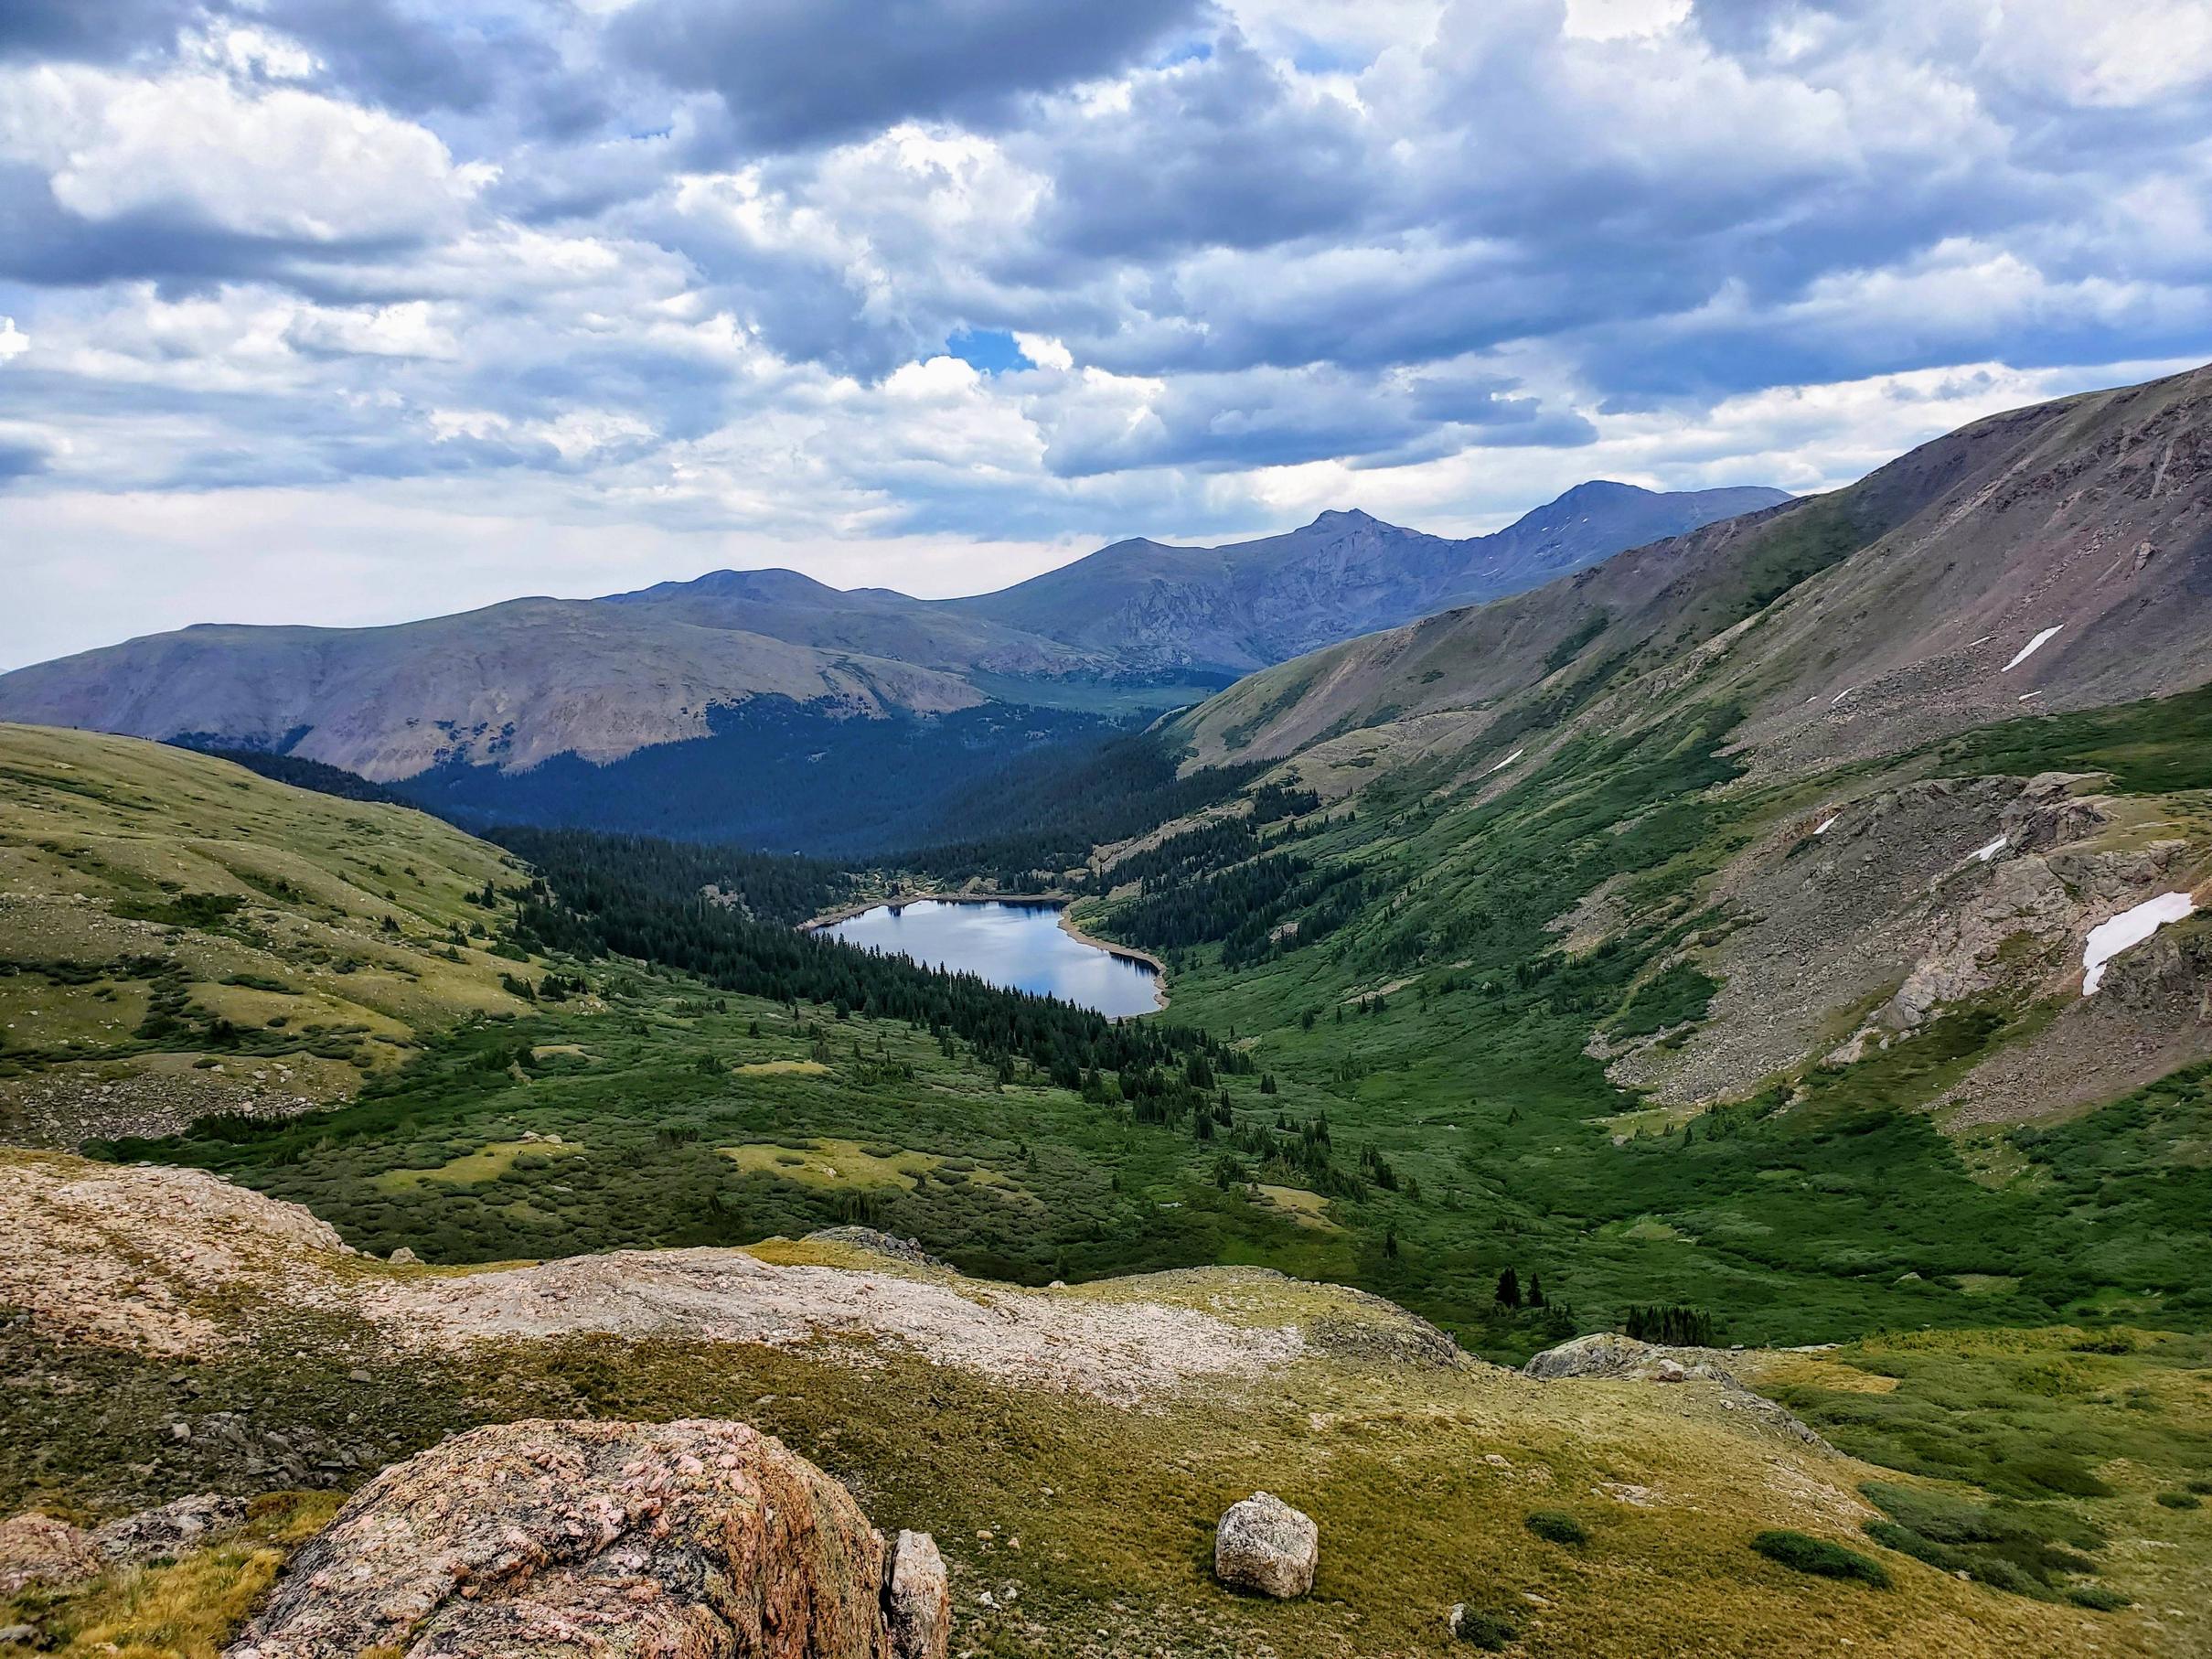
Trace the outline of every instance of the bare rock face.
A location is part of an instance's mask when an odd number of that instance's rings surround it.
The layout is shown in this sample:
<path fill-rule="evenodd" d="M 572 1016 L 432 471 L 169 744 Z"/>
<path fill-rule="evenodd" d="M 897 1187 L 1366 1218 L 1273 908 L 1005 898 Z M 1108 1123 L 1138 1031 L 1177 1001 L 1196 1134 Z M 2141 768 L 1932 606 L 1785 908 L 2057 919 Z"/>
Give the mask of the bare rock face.
<path fill-rule="evenodd" d="M 10 1598 L 34 1584 L 58 1589 L 94 1577 L 105 1564 L 91 1536 L 67 1522 L 35 1512 L 18 1515 L 0 1522 L 0 1598 Z"/>
<path fill-rule="evenodd" d="M 1283 1600 L 1304 1595 L 1311 1589 L 1318 1562 L 1318 1525 L 1311 1518 L 1267 1492 L 1260 1492 L 1229 1507 L 1216 1528 L 1215 1575 L 1224 1584 Z"/>
<path fill-rule="evenodd" d="M 230 1659 L 328 1659 L 377 1648 L 419 1659 L 552 1659 L 555 1655 L 717 1659 L 944 1659 L 947 1622 L 916 1615 L 948 1605 L 941 1561 L 924 1535 L 892 1552 L 843 1486 L 775 1440 L 740 1423 L 693 1420 L 664 1424 L 528 1421 L 477 1429 L 382 1472 L 292 1562 L 268 1607 L 229 1652 Z"/>

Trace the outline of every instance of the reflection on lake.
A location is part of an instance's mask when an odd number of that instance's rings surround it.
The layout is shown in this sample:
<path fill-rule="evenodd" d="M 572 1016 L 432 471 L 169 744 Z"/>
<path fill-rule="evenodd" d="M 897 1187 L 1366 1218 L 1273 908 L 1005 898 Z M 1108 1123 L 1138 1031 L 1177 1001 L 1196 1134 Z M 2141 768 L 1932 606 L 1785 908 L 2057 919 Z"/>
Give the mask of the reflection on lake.
<path fill-rule="evenodd" d="M 1057 906 L 998 901 L 956 903 L 923 899 L 880 906 L 818 930 L 823 936 L 904 956 L 933 967 L 973 973 L 991 984 L 1059 998 L 1114 1017 L 1149 1013 L 1159 1006 L 1157 972 L 1149 967 L 1075 938 L 1061 928 Z"/>

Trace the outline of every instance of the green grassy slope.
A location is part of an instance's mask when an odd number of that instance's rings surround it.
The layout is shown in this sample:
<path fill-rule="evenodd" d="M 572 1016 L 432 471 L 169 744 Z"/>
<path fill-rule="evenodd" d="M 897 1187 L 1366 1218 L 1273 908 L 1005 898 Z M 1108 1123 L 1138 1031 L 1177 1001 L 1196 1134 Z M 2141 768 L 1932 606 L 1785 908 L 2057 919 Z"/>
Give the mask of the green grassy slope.
<path fill-rule="evenodd" d="M 136 1116 L 179 1124 L 203 1113 L 340 1098 L 402 1064 L 425 1035 L 471 1015 L 511 1013 L 525 1006 L 501 982 L 522 965 L 490 954 L 500 915 L 478 902 L 486 887 L 516 883 L 518 867 L 498 851 L 409 808 L 337 799 L 270 782 L 227 763 L 134 740 L 0 724 L 0 1124 L 12 1135 L 72 1140 L 71 1129 L 127 1125 Z"/>

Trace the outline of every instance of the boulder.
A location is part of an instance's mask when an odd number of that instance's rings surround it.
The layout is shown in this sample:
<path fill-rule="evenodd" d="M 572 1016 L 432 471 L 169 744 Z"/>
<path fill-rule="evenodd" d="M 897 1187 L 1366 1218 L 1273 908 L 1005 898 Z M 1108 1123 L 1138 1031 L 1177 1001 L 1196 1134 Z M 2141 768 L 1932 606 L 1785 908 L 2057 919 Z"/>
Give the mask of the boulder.
<path fill-rule="evenodd" d="M 1311 1589 L 1318 1562 L 1318 1526 L 1312 1518 L 1264 1490 L 1229 1507 L 1217 1526 L 1214 1564 L 1216 1576 L 1224 1584 L 1284 1600 L 1302 1595 Z"/>
<path fill-rule="evenodd" d="M 0 1599 L 11 1598 L 33 1584 L 58 1589 L 93 1578 L 105 1564 L 91 1536 L 67 1522 L 31 1511 L 0 1521 Z"/>
<path fill-rule="evenodd" d="M 1662 1360 L 1673 1357 L 1666 1349 L 1616 1333 L 1598 1333 L 1577 1337 L 1532 1356 L 1523 1368 L 1525 1375 L 1545 1381 L 1572 1377 L 1597 1377 L 1652 1379 Z M 1676 1350 L 1672 1353 L 1702 1354 L 1697 1350 Z"/>
<path fill-rule="evenodd" d="M 938 1655 L 947 1652 L 951 1624 L 949 1585 L 942 1557 L 930 1534 L 901 1531 L 892 1548 L 884 1601 L 895 1654 L 902 1655 Z"/>
<path fill-rule="evenodd" d="M 420 1265 L 421 1258 L 411 1247 L 401 1247 L 392 1250 L 387 1259 L 390 1265 Z"/>
<path fill-rule="evenodd" d="M 927 1616 L 948 1604 L 935 1548 L 923 1534 L 892 1550 L 843 1486 L 775 1440 L 737 1422 L 692 1420 L 664 1424 L 529 1421 L 478 1428 L 381 1472 L 294 1557 L 265 1609 L 228 1652 L 230 1659 L 314 1659 L 384 1648 L 414 1659 L 945 1659 L 947 1621 Z"/>
<path fill-rule="evenodd" d="M 199 1547 L 219 1536 L 244 1525 L 248 1507 L 242 1499 L 205 1493 L 182 1498 L 160 1507 L 141 1512 L 101 1526 L 93 1535 L 93 1543 L 106 1561 L 136 1564 Z"/>

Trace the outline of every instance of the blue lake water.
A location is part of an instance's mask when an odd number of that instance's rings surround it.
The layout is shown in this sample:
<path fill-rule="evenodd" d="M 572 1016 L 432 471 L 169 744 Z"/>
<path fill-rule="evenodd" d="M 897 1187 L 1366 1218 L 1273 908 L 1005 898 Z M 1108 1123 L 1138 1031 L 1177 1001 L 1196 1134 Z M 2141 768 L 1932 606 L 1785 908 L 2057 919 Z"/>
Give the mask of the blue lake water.
<path fill-rule="evenodd" d="M 974 973 L 991 984 L 1061 998 L 1115 1018 L 1156 1011 L 1159 976 L 1151 968 L 1074 938 L 1060 927 L 1058 907 L 1002 902 L 964 903 L 916 900 L 876 907 L 819 931 L 853 945 L 900 954 L 933 967 Z"/>

